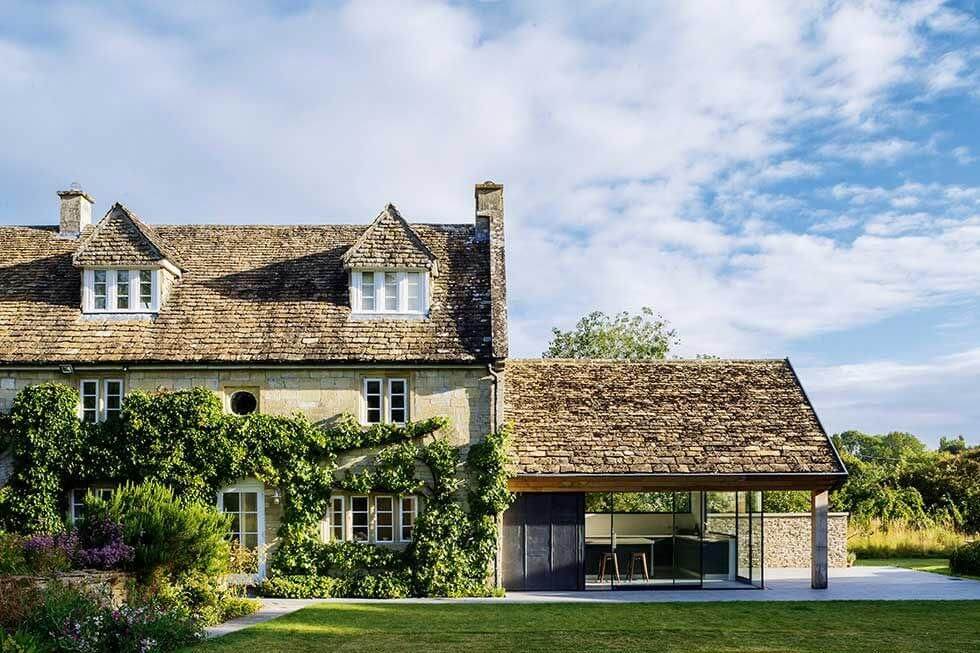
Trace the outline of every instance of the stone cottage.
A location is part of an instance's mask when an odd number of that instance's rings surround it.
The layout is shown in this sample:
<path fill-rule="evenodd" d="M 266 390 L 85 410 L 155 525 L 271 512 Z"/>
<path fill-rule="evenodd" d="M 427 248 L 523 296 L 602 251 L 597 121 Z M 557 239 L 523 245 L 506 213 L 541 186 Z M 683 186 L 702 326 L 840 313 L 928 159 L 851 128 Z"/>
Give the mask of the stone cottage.
<path fill-rule="evenodd" d="M 318 423 L 351 412 L 365 424 L 404 423 L 442 415 L 452 420 L 446 437 L 463 449 L 507 421 L 514 429 L 513 503 L 501 523 L 496 581 L 511 589 L 607 589 L 635 587 L 762 587 L 766 565 L 812 566 L 814 587 L 826 587 L 827 564 L 844 564 L 844 516 L 828 514 L 827 493 L 847 475 L 788 360 L 622 363 L 602 361 L 515 360 L 508 359 L 503 187 L 490 181 L 475 186 L 475 218 L 463 224 L 411 224 L 389 203 L 370 224 L 285 226 L 150 224 L 118 202 L 97 222 L 92 217 L 93 198 L 77 187 L 61 192 L 58 226 L 0 226 L 0 411 L 8 411 L 16 394 L 28 385 L 55 380 L 78 389 L 78 418 L 98 422 L 117 415 L 128 392 L 206 387 L 216 393 L 229 413 L 303 414 Z M 322 522 L 321 538 L 403 546 L 411 540 L 420 497 L 335 492 Z M 236 516 L 234 538 L 251 548 L 273 544 L 281 512 L 278 489 L 243 478 L 217 494 L 217 507 Z M 762 494 L 778 488 L 812 492 L 812 511 L 804 515 L 765 515 Z M 67 519 L 77 518 L 87 487 L 76 487 L 63 497 Z M 0 484 L 9 472 L 10 459 L 0 457 Z"/>

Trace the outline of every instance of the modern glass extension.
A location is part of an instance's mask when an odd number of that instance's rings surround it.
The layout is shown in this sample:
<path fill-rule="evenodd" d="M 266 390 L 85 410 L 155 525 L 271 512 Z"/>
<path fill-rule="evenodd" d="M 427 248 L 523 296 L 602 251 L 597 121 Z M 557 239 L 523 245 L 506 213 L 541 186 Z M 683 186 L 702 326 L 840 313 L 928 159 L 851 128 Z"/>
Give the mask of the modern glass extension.
<path fill-rule="evenodd" d="M 764 518 L 761 491 L 716 492 L 712 491 L 669 492 L 629 492 L 587 493 L 585 497 L 584 562 L 585 588 L 589 590 L 684 588 L 729 589 L 762 588 L 764 584 Z"/>

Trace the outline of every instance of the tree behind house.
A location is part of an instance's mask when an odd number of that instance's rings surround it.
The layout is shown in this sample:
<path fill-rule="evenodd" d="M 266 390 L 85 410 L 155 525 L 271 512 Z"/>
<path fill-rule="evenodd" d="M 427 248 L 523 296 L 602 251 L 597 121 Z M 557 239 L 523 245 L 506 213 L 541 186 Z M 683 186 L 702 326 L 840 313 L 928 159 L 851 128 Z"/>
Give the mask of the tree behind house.
<path fill-rule="evenodd" d="M 679 343 L 675 330 L 671 328 L 667 320 L 648 307 L 643 307 L 637 316 L 625 311 L 611 317 L 600 311 L 593 311 L 579 320 L 574 329 L 565 332 L 557 328 L 552 328 L 552 339 L 543 357 L 552 358 L 639 360 L 664 359 L 672 346 Z"/>

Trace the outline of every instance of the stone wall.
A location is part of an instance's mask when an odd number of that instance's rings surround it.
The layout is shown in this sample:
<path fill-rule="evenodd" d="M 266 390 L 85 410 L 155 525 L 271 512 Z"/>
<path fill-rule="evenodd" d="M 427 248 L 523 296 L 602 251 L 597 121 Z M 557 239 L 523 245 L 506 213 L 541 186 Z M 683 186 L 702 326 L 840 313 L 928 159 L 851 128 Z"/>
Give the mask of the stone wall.
<path fill-rule="evenodd" d="M 404 378 L 409 381 L 409 419 L 416 420 L 437 416 L 447 416 L 451 422 L 451 430 L 446 434 L 454 444 L 464 449 L 461 453 L 465 458 L 467 446 L 480 440 L 489 432 L 491 420 L 492 380 L 484 366 L 461 367 L 377 368 L 330 367 L 302 369 L 295 368 L 237 369 L 146 369 L 88 372 L 77 369 L 73 375 L 64 375 L 55 370 L 21 371 L 0 371 L 0 407 L 7 411 L 17 393 L 28 385 L 49 381 L 63 382 L 77 389 L 82 379 L 123 379 L 126 393 L 138 388 L 150 392 L 162 390 L 172 391 L 200 386 L 211 389 L 221 397 L 226 409 L 232 392 L 246 390 L 255 393 L 261 413 L 284 415 L 301 413 L 315 423 L 328 425 L 343 413 L 361 415 L 363 408 L 362 386 L 365 378 Z M 282 497 L 278 504 L 275 499 L 275 488 L 266 488 L 265 537 L 267 547 L 274 546 L 282 515 Z M 340 469 L 364 465 L 376 451 L 366 450 L 340 458 Z M 0 455 L 0 486 L 3 478 L 4 460 Z"/>
<path fill-rule="evenodd" d="M 811 515 L 807 513 L 764 513 L 764 551 L 766 568 L 808 568 L 811 563 Z M 830 513 L 828 519 L 828 555 L 830 567 L 847 567 L 847 530 L 849 513 Z M 735 533 L 735 514 L 710 514 L 708 518 L 709 529 L 716 532 Z M 747 564 L 748 546 L 739 546 L 739 565 Z M 753 528 L 753 559 L 758 551 L 759 544 L 757 528 Z M 747 518 L 741 517 L 738 524 L 740 532 L 744 533 L 747 529 Z"/>
<path fill-rule="evenodd" d="M 34 586 L 42 589 L 50 582 L 55 581 L 79 590 L 103 603 L 108 607 L 117 607 L 125 603 L 128 597 L 129 589 L 133 581 L 133 576 L 124 572 L 114 571 L 80 570 L 81 571 L 59 572 L 49 576 L 0 576 L 0 592 L 10 591 L 9 586 Z"/>
<path fill-rule="evenodd" d="M 482 366 L 453 368 L 378 369 L 329 367 L 314 369 L 293 369 L 287 368 L 211 370 L 200 369 L 174 370 L 139 369 L 127 372 L 102 371 L 89 373 L 76 369 L 73 375 L 63 375 L 54 370 L 32 371 L 0 371 L 0 410 L 7 411 L 16 394 L 26 386 L 47 381 L 63 382 L 77 389 L 82 379 L 123 379 L 127 393 L 135 388 L 149 391 L 186 389 L 197 386 L 207 387 L 220 395 L 226 404 L 233 391 L 245 389 L 256 393 L 261 413 L 286 415 L 300 412 L 316 423 L 327 424 L 343 413 L 360 414 L 363 407 L 361 389 L 364 378 L 408 378 L 410 391 L 410 416 L 414 420 L 440 415 L 448 416 L 453 423 L 452 441 L 461 446 L 483 437 L 490 427 L 491 378 Z"/>

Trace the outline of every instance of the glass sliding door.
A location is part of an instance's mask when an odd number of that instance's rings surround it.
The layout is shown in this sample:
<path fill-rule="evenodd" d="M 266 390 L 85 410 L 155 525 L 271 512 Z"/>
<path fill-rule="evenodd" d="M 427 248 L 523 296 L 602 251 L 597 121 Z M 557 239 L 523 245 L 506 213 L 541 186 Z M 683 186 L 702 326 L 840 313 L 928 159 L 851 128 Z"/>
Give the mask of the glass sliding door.
<path fill-rule="evenodd" d="M 589 590 L 699 588 L 735 589 L 764 586 L 764 530 L 761 492 L 699 491 L 652 491 L 585 494 L 585 587 Z"/>
<path fill-rule="evenodd" d="M 613 500 L 613 493 L 586 493 L 585 498 L 585 560 L 584 567 L 586 590 L 611 590 L 619 571 L 618 558 L 613 549 L 615 540 L 612 508 Z"/>
<path fill-rule="evenodd" d="M 585 572 L 587 589 L 642 589 L 701 586 L 701 542 L 702 532 L 694 492 L 635 492 L 586 494 L 585 537 L 586 553 Z"/>
<path fill-rule="evenodd" d="M 674 492 L 673 532 L 673 582 L 675 587 L 700 587 L 702 582 L 702 531 L 699 521 L 701 492 Z"/>
<path fill-rule="evenodd" d="M 762 491 L 746 491 L 737 493 L 736 509 L 738 529 L 738 580 L 746 584 L 758 587 L 762 586 L 764 538 L 763 533 Z"/>
<path fill-rule="evenodd" d="M 703 583 L 704 587 L 719 588 L 734 586 L 737 582 L 737 563 L 738 521 L 736 517 L 737 493 L 712 491 L 703 493 L 703 528 L 702 555 Z"/>
<path fill-rule="evenodd" d="M 764 587 L 764 522 L 763 493 L 759 491 L 747 492 L 746 506 L 748 513 L 747 519 L 749 530 L 750 545 L 749 552 L 749 570 L 748 581 L 750 585 L 760 588 Z"/>

